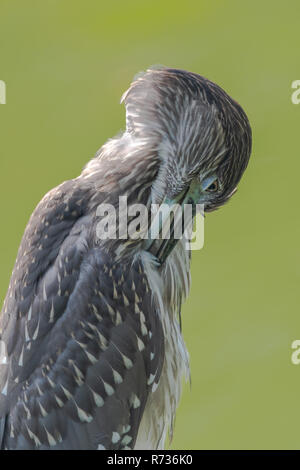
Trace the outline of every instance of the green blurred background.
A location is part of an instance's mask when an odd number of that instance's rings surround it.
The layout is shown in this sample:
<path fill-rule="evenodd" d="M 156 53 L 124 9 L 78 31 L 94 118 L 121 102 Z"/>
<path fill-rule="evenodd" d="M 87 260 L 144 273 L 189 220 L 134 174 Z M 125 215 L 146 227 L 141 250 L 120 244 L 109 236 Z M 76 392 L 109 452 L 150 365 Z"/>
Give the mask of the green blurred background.
<path fill-rule="evenodd" d="M 0 208 L 1 212 L 0 275 L 0 301 L 4 298 L 20 240 L 31 212 L 44 194 L 62 181 L 77 176 L 86 162 L 106 140 L 124 128 L 124 108 L 119 106 L 119 99 L 135 74 L 153 64 L 162 64 L 203 74 L 220 85 L 244 107 L 252 124 L 254 141 L 252 159 L 237 194 L 229 204 L 206 218 L 204 250 L 192 254 L 192 292 L 183 309 L 183 331 L 191 355 L 192 389 L 186 386 L 178 413 L 172 449 L 287 449 L 300 447 L 300 367 L 291 363 L 291 342 L 300 338 L 299 287 L 299 151 L 300 106 L 291 103 L 291 81 L 300 79 L 299 60 L 300 1 L 195 1 L 119 0 L 103 1 L 31 0 L 0 0 L 0 79 L 7 83 L 7 105 L 0 105 Z"/>

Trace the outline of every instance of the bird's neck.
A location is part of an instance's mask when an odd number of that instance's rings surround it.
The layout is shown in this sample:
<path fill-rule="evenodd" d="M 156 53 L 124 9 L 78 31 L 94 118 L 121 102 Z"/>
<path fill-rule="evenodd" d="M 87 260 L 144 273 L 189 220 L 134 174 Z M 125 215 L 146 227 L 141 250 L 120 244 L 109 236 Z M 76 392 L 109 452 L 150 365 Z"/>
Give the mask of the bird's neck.
<path fill-rule="evenodd" d="M 141 204 L 150 211 L 152 185 L 159 170 L 159 158 L 155 145 L 147 140 L 137 139 L 126 133 L 120 137 L 110 140 L 97 152 L 96 157 L 87 164 L 79 178 L 82 185 L 89 187 L 90 200 L 89 205 L 90 212 L 96 215 L 96 223 L 99 229 L 100 218 L 104 216 L 105 205 L 109 205 L 116 213 L 116 238 L 101 240 L 100 243 L 107 246 L 109 252 L 125 253 L 130 256 L 143 245 L 143 240 L 126 239 L 123 235 L 120 239 L 120 234 L 125 232 L 133 218 L 129 213 L 126 221 L 124 223 L 124 212 L 136 204 Z M 120 229 L 121 217 L 123 221 L 122 231 Z"/>

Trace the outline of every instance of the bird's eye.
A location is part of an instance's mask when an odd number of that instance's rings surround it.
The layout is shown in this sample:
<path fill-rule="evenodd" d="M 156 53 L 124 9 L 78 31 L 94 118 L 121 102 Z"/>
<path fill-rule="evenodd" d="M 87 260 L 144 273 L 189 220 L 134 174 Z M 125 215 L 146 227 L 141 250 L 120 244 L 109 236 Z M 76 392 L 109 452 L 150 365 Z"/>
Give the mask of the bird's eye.
<path fill-rule="evenodd" d="M 206 191 L 209 192 L 215 192 L 219 189 L 219 185 L 218 180 L 216 180 L 210 184 L 207 188 Z"/>

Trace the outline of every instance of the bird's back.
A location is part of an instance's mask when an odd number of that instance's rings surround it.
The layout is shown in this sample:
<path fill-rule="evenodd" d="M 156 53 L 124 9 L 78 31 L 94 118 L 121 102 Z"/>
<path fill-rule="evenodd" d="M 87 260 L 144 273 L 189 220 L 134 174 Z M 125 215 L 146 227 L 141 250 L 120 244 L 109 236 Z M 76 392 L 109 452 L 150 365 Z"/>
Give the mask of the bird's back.
<path fill-rule="evenodd" d="M 134 447 L 143 412 L 154 382 L 159 380 L 164 360 L 164 343 L 161 317 L 153 300 L 148 278 L 141 257 L 118 263 L 97 245 L 92 235 L 94 214 L 87 213 L 88 193 L 82 189 L 78 181 L 64 184 L 46 196 L 36 209 L 25 232 L 1 316 L 1 340 L 4 347 L 0 362 L 0 378 L 2 447 L 24 449 L 36 448 L 73 449 L 130 448 Z"/>

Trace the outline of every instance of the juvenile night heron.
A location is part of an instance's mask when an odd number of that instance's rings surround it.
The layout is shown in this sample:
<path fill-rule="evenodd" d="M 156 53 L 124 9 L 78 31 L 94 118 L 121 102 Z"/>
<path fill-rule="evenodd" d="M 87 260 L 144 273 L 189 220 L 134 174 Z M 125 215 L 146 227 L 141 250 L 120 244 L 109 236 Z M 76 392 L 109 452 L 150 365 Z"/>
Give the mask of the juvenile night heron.
<path fill-rule="evenodd" d="M 127 114 L 126 131 L 103 146 L 78 178 L 65 182 L 48 193 L 39 204 L 32 215 L 21 243 L 0 320 L 0 441 L 2 449 L 162 449 L 168 432 L 172 433 L 174 418 L 180 395 L 182 375 L 189 373 L 189 358 L 182 338 L 179 320 L 182 300 L 187 296 L 190 282 L 190 252 L 185 249 L 185 238 L 167 241 L 117 238 L 98 239 L 97 234 L 97 208 L 104 202 L 118 207 L 120 196 L 126 196 L 129 204 L 140 203 L 147 207 L 165 202 L 171 207 L 176 203 L 204 204 L 205 211 L 211 211 L 222 205 L 231 197 L 247 165 L 251 149 L 251 128 L 242 108 L 217 85 L 197 74 L 166 68 L 155 68 L 138 76 L 123 97 Z"/>

